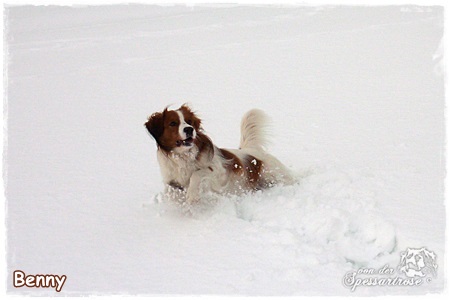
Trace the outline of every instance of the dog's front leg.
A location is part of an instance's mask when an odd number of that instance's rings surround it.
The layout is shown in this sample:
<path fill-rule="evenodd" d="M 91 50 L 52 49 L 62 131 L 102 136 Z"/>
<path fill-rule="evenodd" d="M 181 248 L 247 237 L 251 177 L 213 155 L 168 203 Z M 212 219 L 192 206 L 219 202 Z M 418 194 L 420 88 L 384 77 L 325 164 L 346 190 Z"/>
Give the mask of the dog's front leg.
<path fill-rule="evenodd" d="M 191 176 L 188 189 L 187 190 L 186 200 L 188 204 L 193 204 L 199 202 L 200 200 L 201 193 L 207 188 L 208 182 L 207 178 L 210 172 L 208 169 L 204 170 L 205 169 L 200 169 L 202 170 L 195 171 Z"/>

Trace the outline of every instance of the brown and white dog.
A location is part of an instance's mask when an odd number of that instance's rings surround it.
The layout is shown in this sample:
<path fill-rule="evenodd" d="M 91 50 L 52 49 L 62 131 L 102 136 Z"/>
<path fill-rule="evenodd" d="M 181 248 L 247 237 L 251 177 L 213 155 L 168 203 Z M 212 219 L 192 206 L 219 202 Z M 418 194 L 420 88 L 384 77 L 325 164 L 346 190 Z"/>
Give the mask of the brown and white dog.
<path fill-rule="evenodd" d="M 241 125 L 241 135 L 239 149 L 224 149 L 216 147 L 203 131 L 200 120 L 187 105 L 182 105 L 178 110 L 170 110 L 166 108 L 161 112 L 157 112 L 151 115 L 145 125 L 147 129 L 157 142 L 157 156 L 163 179 L 167 189 L 174 189 L 185 193 L 186 203 L 191 204 L 199 201 L 203 193 L 207 192 L 239 194 L 243 192 L 263 189 L 278 184 L 294 184 L 294 179 L 289 170 L 277 159 L 264 150 L 267 141 L 265 133 L 267 118 L 263 111 L 256 109 L 251 110 L 244 115 Z"/>

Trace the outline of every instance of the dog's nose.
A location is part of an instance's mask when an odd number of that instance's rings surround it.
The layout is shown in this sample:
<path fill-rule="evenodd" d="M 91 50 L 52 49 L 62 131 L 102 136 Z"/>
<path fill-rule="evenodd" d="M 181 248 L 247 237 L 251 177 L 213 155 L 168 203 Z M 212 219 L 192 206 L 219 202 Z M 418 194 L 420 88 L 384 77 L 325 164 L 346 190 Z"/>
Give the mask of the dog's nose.
<path fill-rule="evenodd" d="M 192 136 L 193 132 L 193 127 L 186 127 L 182 130 L 189 136 Z"/>

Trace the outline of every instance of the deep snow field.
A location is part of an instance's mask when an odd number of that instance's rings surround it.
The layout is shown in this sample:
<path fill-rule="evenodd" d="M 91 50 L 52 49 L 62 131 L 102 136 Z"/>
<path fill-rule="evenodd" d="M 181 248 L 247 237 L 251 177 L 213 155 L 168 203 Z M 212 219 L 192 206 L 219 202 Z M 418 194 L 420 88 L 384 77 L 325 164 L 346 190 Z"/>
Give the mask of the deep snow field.
<path fill-rule="evenodd" d="M 5 12 L 7 64 L 4 171 L 7 205 L 7 290 L 9 294 L 56 295 L 54 289 L 13 288 L 13 270 L 21 270 L 28 274 L 63 274 L 68 277 L 60 295 L 96 295 L 119 294 L 144 295 L 373 295 L 442 293 L 444 286 L 444 240 L 445 220 L 444 193 L 444 82 L 442 67 L 443 8 L 439 7 L 393 6 L 389 7 L 211 6 L 129 6 L 87 7 L 7 7 Z M 239 141 L 239 123 L 243 114 L 253 107 L 264 109 L 272 119 L 272 144 L 269 151 L 291 168 L 299 179 L 295 186 L 279 187 L 241 197 L 213 197 L 187 215 L 181 206 L 163 201 L 163 186 L 156 158 L 156 144 L 143 127 L 146 117 L 172 103 L 172 109 L 185 102 L 189 102 L 202 118 L 205 130 L 218 147 L 237 148 Z M 360 286 L 353 292 L 342 283 L 346 273 L 363 268 L 379 269 L 386 265 L 396 270 L 394 275 L 406 277 L 397 271 L 402 251 L 424 247 L 437 255 L 437 276 L 418 286 Z"/>

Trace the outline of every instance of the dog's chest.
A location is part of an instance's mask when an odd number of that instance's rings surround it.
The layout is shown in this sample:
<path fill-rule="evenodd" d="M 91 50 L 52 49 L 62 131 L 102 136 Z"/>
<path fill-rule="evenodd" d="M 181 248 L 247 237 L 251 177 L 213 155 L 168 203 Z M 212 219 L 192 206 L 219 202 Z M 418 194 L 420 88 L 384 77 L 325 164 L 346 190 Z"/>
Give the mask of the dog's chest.
<path fill-rule="evenodd" d="M 176 185 L 185 188 L 189 186 L 189 182 L 192 175 L 198 168 L 195 158 L 191 155 L 187 154 L 188 155 L 171 155 L 173 154 L 166 155 L 158 151 L 158 159 L 160 166 L 163 179 L 166 184 Z"/>

